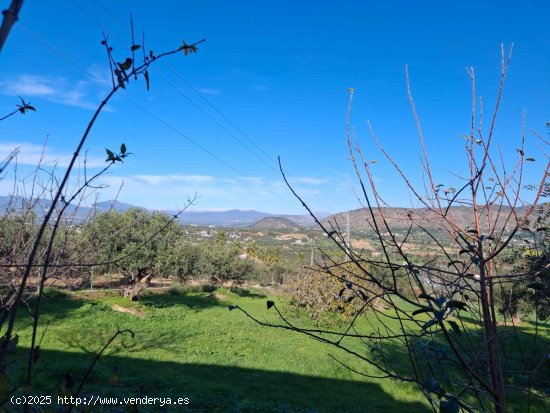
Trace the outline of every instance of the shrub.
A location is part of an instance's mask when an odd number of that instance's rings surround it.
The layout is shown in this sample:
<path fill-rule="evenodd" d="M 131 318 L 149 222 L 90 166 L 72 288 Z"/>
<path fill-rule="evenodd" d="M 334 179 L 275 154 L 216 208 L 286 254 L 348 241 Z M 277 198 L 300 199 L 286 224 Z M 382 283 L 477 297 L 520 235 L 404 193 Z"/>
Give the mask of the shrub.
<path fill-rule="evenodd" d="M 349 271 L 349 265 L 342 264 L 330 270 L 336 275 L 332 276 L 326 273 L 326 270 L 318 269 L 305 268 L 291 275 L 287 276 L 283 285 L 283 290 L 295 307 L 304 307 L 312 318 L 318 322 L 332 322 L 335 314 L 347 319 L 352 317 L 361 311 L 360 300 L 355 301 L 356 295 L 351 289 L 346 287 L 346 283 L 350 287 L 354 277 Z"/>

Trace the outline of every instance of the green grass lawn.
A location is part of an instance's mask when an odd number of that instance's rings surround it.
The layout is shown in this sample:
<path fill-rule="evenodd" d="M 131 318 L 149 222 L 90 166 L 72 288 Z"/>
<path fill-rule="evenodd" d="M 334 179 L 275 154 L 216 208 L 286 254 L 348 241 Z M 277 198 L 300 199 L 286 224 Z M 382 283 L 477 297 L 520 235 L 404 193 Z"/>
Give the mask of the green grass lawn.
<path fill-rule="evenodd" d="M 116 339 L 96 365 L 82 392 L 82 396 L 97 395 L 123 397 L 187 397 L 191 403 L 183 407 L 141 406 L 139 411 L 246 412 L 422 412 L 431 411 L 421 392 L 412 385 L 392 380 L 372 380 L 355 373 L 335 362 L 329 355 L 333 355 L 367 373 L 376 373 L 367 366 L 329 346 L 297 333 L 259 326 L 239 311 L 228 311 L 227 305 L 239 305 L 262 320 L 277 321 L 275 312 L 266 310 L 266 297 L 259 293 L 243 297 L 226 290 L 211 292 L 185 292 L 173 291 L 144 295 L 140 302 L 131 302 L 114 294 L 101 295 L 48 293 L 45 301 L 39 338 L 47 325 L 40 347 L 41 352 L 35 367 L 36 376 L 31 394 L 47 394 L 57 397 L 69 372 L 74 378 L 77 387 L 96 353 L 118 329 L 131 329 L 134 333 L 133 339 L 128 335 Z M 19 345 L 8 374 L 17 382 L 23 382 L 31 332 L 31 322 L 29 316 L 21 316 L 18 323 Z M 130 411 L 122 408 L 105 406 L 91 411 L 106 412 Z M 288 316 L 306 325 L 310 321 L 290 310 Z M 131 309 L 132 313 L 117 311 L 113 308 Z M 281 303 L 281 297 L 268 297 Z"/>
<path fill-rule="evenodd" d="M 422 396 L 413 386 L 393 381 L 369 381 L 336 363 L 328 354 L 339 355 L 332 348 L 300 334 L 260 326 L 237 311 L 228 312 L 227 305 L 239 305 L 260 318 L 276 321 L 274 313 L 266 309 L 266 297 L 259 295 L 243 297 L 225 290 L 210 293 L 167 293 L 147 295 L 134 304 L 118 296 L 108 296 L 49 293 L 45 301 L 41 332 L 47 326 L 41 346 L 41 354 L 36 365 L 33 393 L 57 395 L 69 371 L 74 377 L 77 386 L 97 351 L 119 329 L 131 329 L 135 335 L 133 340 L 128 336 L 116 340 L 100 359 L 83 391 L 83 395 L 188 397 L 191 403 L 184 408 L 164 409 L 159 406 L 139 411 L 270 412 L 392 412 L 402 409 L 407 412 L 424 412 L 429 410 Z M 22 317 L 17 328 L 20 338 L 16 362 L 10 375 L 20 382 L 24 377 L 27 351 L 31 335 L 30 319 Z M 117 305 L 134 309 L 135 315 L 113 310 Z M 104 407 L 95 411 L 121 411 Z"/>

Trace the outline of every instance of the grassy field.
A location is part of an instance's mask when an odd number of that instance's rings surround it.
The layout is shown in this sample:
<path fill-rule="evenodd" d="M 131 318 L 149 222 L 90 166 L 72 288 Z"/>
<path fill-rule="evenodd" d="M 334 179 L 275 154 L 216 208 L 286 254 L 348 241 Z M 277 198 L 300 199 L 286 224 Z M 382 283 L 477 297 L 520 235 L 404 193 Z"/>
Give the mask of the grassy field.
<path fill-rule="evenodd" d="M 210 292 L 169 291 L 145 295 L 140 301 L 133 303 L 114 294 L 66 294 L 48 291 L 43 312 L 42 325 L 47 327 L 40 344 L 41 351 L 35 369 L 33 394 L 48 394 L 56 397 L 66 381 L 67 373 L 71 373 L 77 386 L 96 353 L 118 329 L 131 329 L 135 334 L 133 339 L 128 335 L 116 339 L 96 365 L 82 392 L 82 396 L 97 395 L 119 397 L 156 397 L 189 398 L 189 404 L 181 408 L 142 406 L 139 411 L 244 412 L 424 412 L 431 411 L 418 389 L 408 384 L 389 380 L 370 380 L 339 365 L 328 354 L 334 355 L 344 361 L 353 361 L 332 348 L 300 334 L 260 326 L 237 311 L 228 311 L 227 305 L 238 305 L 262 319 L 276 321 L 274 312 L 266 309 L 266 297 L 256 292 L 244 297 L 223 289 Z M 31 331 L 30 318 L 21 317 L 18 327 L 19 348 L 9 375 L 23 381 Z M 128 411 L 123 408 L 105 406 L 91 411 Z M 358 368 L 367 369 L 363 362 Z M 280 297 L 269 297 L 281 302 Z M 302 317 L 301 323 L 309 322 Z"/>

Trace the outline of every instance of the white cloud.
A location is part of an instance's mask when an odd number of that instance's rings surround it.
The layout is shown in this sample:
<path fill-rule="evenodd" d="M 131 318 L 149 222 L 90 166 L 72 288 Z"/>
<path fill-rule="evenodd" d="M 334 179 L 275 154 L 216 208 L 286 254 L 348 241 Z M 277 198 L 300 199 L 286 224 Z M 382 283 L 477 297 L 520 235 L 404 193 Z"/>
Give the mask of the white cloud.
<path fill-rule="evenodd" d="M 183 206 L 188 198 L 196 194 L 199 196 L 197 207 L 203 209 L 231 209 L 236 208 L 265 210 L 274 208 L 279 204 L 286 205 L 285 209 L 296 206 L 290 199 L 289 192 L 277 181 L 268 181 L 261 177 L 218 177 L 206 175 L 130 175 L 125 177 L 112 175 L 102 177 L 100 181 L 111 186 L 107 189 L 102 190 L 101 199 L 106 200 L 115 196 L 123 181 L 123 186 L 120 199 L 126 202 L 155 209 L 169 209 Z"/>
<path fill-rule="evenodd" d="M 177 174 L 173 175 L 135 175 L 131 178 L 145 183 L 157 186 L 160 185 L 183 184 L 202 184 L 214 181 L 215 177 L 204 175 L 182 175 Z"/>
<path fill-rule="evenodd" d="M 251 176 L 249 177 L 239 177 L 233 182 L 239 182 L 243 183 L 247 185 L 262 186 L 264 185 L 264 179 L 261 177 L 255 177 Z"/>
<path fill-rule="evenodd" d="M 198 89 L 201 93 L 209 95 L 220 95 L 221 93 L 221 91 L 217 89 L 213 88 L 200 88 L 202 89 Z"/>
<path fill-rule="evenodd" d="M 113 174 L 102 175 L 93 185 L 102 189 L 94 192 L 90 202 L 95 201 L 95 194 L 99 195 L 101 202 L 117 198 L 121 201 L 152 209 L 173 209 L 185 206 L 189 198 L 198 197 L 194 208 L 205 210 L 249 209 L 275 213 L 303 213 L 300 204 L 293 196 L 280 177 L 245 176 L 220 176 L 193 174 L 130 174 L 123 177 L 124 170 L 115 170 Z M 36 165 L 41 156 L 42 146 L 30 144 L 10 143 L 0 145 L 0 158 L 11 152 L 16 146 L 20 146 L 19 165 Z M 326 210 L 314 204 L 316 196 L 332 188 L 323 186 L 303 187 L 296 184 L 295 188 L 308 203 L 313 201 L 312 208 Z M 70 153 L 59 153 L 46 146 L 44 162 L 56 162 L 60 166 L 66 166 L 70 159 Z M 0 194 L 9 193 L 13 188 L 13 179 L 0 180 Z M 312 177 L 301 180 L 317 185 L 321 180 Z M 105 165 L 104 159 L 93 159 L 93 163 L 101 166 Z M 78 183 L 78 174 L 75 175 L 71 189 Z"/>
<path fill-rule="evenodd" d="M 7 95 L 20 95 L 26 100 L 33 97 L 41 98 L 52 102 L 69 106 L 79 107 L 89 109 L 96 109 L 100 101 L 92 101 L 89 96 L 91 93 L 90 88 L 93 84 L 96 88 L 98 83 L 102 84 L 102 82 L 94 82 L 82 80 L 73 82 L 61 77 L 37 75 L 26 74 L 22 74 L 12 79 L 8 79 L 4 78 L 0 79 L 0 93 Z"/>
<path fill-rule="evenodd" d="M 112 85 L 112 80 L 111 73 L 108 67 L 104 65 L 92 64 L 87 70 L 93 77 L 93 79 L 97 84 L 102 86 L 109 87 Z"/>
<path fill-rule="evenodd" d="M 46 96 L 55 94 L 55 89 L 48 85 L 40 79 L 36 78 L 31 78 L 28 76 L 24 76 L 13 84 L 1 84 L 6 87 L 6 93 L 14 95 L 35 96 Z"/>
<path fill-rule="evenodd" d="M 12 162 L 13 164 L 24 165 L 37 166 L 38 164 L 62 167 L 67 167 L 72 159 L 72 154 L 67 152 L 57 152 L 48 146 L 16 142 L 9 142 L 5 143 L 0 143 L 0 159 L 4 159 L 17 148 L 19 149 L 16 157 Z M 87 167 L 93 168 L 105 166 L 105 160 L 97 157 L 87 157 Z M 80 161 L 83 161 L 84 157 L 80 157 Z"/>

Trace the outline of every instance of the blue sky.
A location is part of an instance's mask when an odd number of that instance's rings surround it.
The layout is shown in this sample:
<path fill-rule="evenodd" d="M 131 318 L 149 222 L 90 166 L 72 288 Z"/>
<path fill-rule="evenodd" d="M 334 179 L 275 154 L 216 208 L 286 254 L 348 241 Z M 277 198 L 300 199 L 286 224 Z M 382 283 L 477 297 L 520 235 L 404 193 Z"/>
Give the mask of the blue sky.
<path fill-rule="evenodd" d="M 398 176 L 374 146 L 366 123 L 369 119 L 382 143 L 417 183 L 420 178 L 419 144 L 405 86 L 405 64 L 409 67 L 411 87 L 438 182 L 456 186 L 461 182 L 449 172 L 465 171 L 464 134 L 469 133 L 471 90 L 465 67 L 475 67 L 477 94 L 483 97 L 486 124 L 494 107 L 500 72 L 500 44 L 515 45 L 495 135 L 506 162 L 513 162 L 521 136 L 522 114 L 526 111 L 526 153 L 538 160 L 527 165 L 524 182 L 535 182 L 549 158 L 536 147 L 541 145 L 530 129 L 546 136 L 545 122 L 550 120 L 550 33 L 548 22 L 550 7 L 547 1 L 452 2 L 276 1 L 108 1 L 84 0 L 46 2 L 26 0 L 20 17 L 0 55 L 0 109 L 6 114 L 16 106 L 19 94 L 37 108 L 37 112 L 0 122 L 0 158 L 19 146 L 17 179 L 11 169 L 0 183 L 0 193 L 5 195 L 13 189 L 13 180 L 23 178 L 36 162 L 47 136 L 45 162 L 57 162 L 60 173 L 110 82 L 108 62 L 100 42 L 103 30 L 108 33 L 116 56 L 123 61 L 130 45 L 129 17 L 132 12 L 137 32 L 145 31 L 147 48 L 159 52 L 178 47 L 183 39 L 189 43 L 206 37 L 196 56 L 175 55 L 157 63 L 151 71 L 151 90 L 147 93 L 143 80 L 131 83 L 127 90 L 114 98 L 99 119 L 87 143 L 90 173 L 103 164 L 106 148 L 116 149 L 123 141 L 134 154 L 99 182 L 110 186 L 99 192 L 101 201 L 113 198 L 125 180 L 118 200 L 152 208 L 173 209 L 195 193 L 199 195 L 196 209 L 253 209 L 275 213 L 304 213 L 285 185 L 274 161 L 279 156 L 292 183 L 314 210 L 334 212 L 360 207 L 353 190 L 358 188 L 346 148 L 345 129 L 348 88 L 355 88 L 352 122 L 367 158 L 379 161 L 372 166 L 378 188 L 390 205 L 409 206 L 411 201 Z M 10 1 L 0 0 L 0 7 L 6 8 Z"/>

